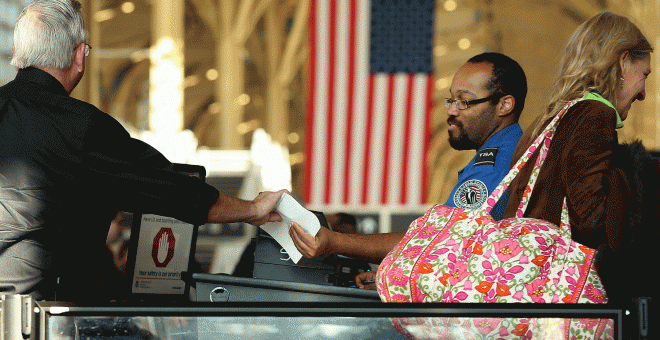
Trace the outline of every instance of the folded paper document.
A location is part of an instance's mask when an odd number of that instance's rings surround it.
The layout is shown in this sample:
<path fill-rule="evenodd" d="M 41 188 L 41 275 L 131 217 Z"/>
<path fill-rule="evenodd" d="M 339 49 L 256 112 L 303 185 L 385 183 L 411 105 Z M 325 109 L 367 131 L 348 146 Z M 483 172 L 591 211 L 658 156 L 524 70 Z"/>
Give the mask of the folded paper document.
<path fill-rule="evenodd" d="M 281 198 L 275 210 L 279 213 L 282 218 L 282 222 L 267 222 L 260 227 L 277 241 L 287 252 L 293 262 L 296 263 L 302 258 L 302 255 L 295 246 L 289 234 L 289 227 L 292 221 L 297 222 L 309 235 L 316 236 L 321 226 L 319 220 L 316 215 L 302 206 L 292 197 L 288 194 L 284 193 Z"/>

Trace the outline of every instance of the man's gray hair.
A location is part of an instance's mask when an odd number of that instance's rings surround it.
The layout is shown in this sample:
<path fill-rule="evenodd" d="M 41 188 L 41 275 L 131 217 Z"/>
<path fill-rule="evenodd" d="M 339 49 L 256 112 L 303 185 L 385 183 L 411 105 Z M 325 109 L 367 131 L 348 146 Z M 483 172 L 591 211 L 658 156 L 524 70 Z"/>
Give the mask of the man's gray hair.
<path fill-rule="evenodd" d="M 83 17 L 80 11 L 81 5 L 77 0 L 35 0 L 26 7 L 19 16 L 15 26 L 14 35 L 14 54 L 10 64 L 18 68 L 25 68 L 31 66 L 50 67 L 60 69 L 64 69 L 70 66 L 73 58 L 74 50 L 82 43 L 87 42 L 88 34 L 84 27 Z"/>

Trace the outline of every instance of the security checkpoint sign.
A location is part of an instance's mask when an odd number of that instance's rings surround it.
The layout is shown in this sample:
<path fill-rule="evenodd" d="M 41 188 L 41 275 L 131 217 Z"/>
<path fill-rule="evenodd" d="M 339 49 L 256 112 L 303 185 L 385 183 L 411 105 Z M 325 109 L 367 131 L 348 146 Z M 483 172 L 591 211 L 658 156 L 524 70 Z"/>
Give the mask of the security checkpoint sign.
<path fill-rule="evenodd" d="M 194 229 L 193 225 L 172 218 L 149 214 L 142 215 L 137 250 L 135 268 L 133 277 L 132 292 L 136 294 L 185 294 L 185 283 L 181 278 L 181 272 L 188 270 L 191 246 Z"/>

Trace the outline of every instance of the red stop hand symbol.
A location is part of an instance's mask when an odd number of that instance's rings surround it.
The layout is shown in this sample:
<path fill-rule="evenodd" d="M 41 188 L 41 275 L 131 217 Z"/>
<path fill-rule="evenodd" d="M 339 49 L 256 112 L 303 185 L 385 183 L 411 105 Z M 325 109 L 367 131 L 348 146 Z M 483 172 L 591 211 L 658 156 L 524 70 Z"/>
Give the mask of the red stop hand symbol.
<path fill-rule="evenodd" d="M 175 246 L 175 238 L 171 228 L 161 228 L 154 238 L 153 242 L 152 253 L 152 258 L 156 267 L 159 268 L 163 268 L 167 267 L 167 266 L 174 256 Z"/>

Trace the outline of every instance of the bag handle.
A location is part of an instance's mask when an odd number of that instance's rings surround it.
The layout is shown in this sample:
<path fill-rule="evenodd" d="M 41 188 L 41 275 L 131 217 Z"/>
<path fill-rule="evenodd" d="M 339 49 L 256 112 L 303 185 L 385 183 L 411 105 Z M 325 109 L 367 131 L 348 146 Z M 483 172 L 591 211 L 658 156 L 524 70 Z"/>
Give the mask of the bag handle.
<path fill-rule="evenodd" d="M 560 111 L 539 135 L 518 160 L 514 166 L 510 169 L 508 173 L 484 203 L 480 209 L 484 209 L 489 213 L 502 196 L 513 180 L 531 157 L 534 152 L 541 146 L 539 156 L 536 160 L 535 165 L 522 198 L 516 214 L 517 217 L 523 217 L 525 211 L 529 202 L 529 196 L 536 182 L 540 169 L 544 162 L 547 155 L 547 151 L 551 143 L 552 138 L 560 120 L 568 109 L 576 103 L 582 100 L 582 98 L 570 102 Z"/>

